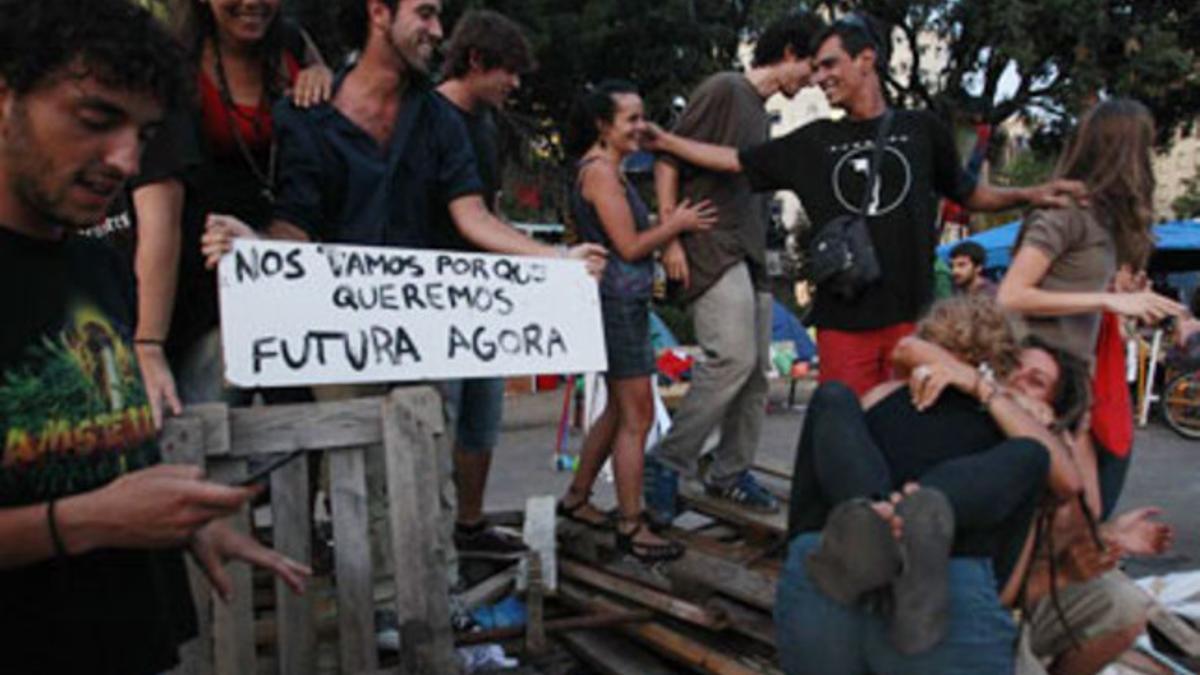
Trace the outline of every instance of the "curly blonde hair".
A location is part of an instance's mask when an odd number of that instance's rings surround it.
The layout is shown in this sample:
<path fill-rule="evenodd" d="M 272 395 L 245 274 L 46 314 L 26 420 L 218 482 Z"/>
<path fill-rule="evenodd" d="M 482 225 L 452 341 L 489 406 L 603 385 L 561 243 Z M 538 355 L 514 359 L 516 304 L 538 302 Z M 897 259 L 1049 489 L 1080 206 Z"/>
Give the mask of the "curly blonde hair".
<path fill-rule="evenodd" d="M 988 296 L 976 294 L 957 296 L 937 301 L 917 326 L 916 332 L 918 337 L 938 345 L 951 352 L 971 365 L 988 364 L 998 378 L 1004 379 L 1019 366 L 1019 346 L 1010 323 L 994 299 Z"/>

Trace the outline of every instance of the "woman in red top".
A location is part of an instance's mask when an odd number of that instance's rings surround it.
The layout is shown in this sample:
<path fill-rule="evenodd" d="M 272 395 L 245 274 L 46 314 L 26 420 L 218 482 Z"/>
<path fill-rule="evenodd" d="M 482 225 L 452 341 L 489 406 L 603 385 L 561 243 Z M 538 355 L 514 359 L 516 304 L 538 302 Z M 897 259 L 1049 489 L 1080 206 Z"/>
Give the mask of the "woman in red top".
<path fill-rule="evenodd" d="M 164 405 L 178 413 L 181 401 L 202 402 L 223 397 L 215 331 L 217 320 L 214 274 L 204 270 L 195 242 L 199 239 L 205 216 L 210 212 L 230 213 L 255 226 L 265 226 L 270 217 L 275 164 L 271 107 L 280 96 L 289 95 L 297 105 L 308 106 L 329 98 L 333 76 L 304 32 L 280 17 L 280 0 L 176 0 L 172 8 L 178 36 L 196 66 L 197 98 L 189 120 L 177 126 L 185 132 L 161 140 L 174 152 L 188 154 L 190 166 L 182 175 L 154 176 L 154 166 L 142 166 L 153 181 L 137 189 L 133 195 L 138 224 L 136 260 L 139 313 L 137 340 L 139 359 L 156 420 L 160 420 Z M 180 380 L 179 396 L 167 360 L 168 351 Z M 173 316 L 177 296 L 183 300 Z"/>

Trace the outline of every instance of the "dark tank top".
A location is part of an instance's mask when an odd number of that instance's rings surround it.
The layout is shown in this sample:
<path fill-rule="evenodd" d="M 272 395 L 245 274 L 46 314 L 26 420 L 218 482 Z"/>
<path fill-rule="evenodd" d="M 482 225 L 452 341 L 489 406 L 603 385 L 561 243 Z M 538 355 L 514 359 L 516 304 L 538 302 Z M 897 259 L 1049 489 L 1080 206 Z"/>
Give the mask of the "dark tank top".
<path fill-rule="evenodd" d="M 642 299 L 650 297 L 653 284 L 653 256 L 649 255 L 639 260 L 630 262 L 622 259 L 617 254 L 592 203 L 583 197 L 581 176 L 584 168 L 597 158 L 589 158 L 577 164 L 577 177 L 570 195 L 570 207 L 578 234 L 585 241 L 603 245 L 610 253 L 600 285 L 601 296 L 613 298 Z M 640 232 L 650 228 L 649 210 L 632 184 L 624 179 L 625 195 L 634 219 L 636 231 Z"/>

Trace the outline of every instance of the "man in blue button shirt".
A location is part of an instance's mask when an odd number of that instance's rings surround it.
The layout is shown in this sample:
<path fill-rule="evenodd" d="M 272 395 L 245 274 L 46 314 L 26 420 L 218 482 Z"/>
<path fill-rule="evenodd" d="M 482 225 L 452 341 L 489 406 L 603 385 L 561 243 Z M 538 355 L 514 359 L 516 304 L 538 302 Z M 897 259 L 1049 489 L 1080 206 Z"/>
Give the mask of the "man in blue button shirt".
<path fill-rule="evenodd" d="M 283 102 L 273 110 L 278 149 L 278 170 L 273 221 L 262 234 L 274 239 L 313 240 L 350 244 L 428 248 L 445 238 L 432 236 L 445 210 L 460 235 L 482 251 L 555 257 L 559 251 L 530 238 L 497 219 L 487 208 L 471 142 L 462 119 L 451 103 L 437 94 L 428 78 L 431 57 L 442 37 L 441 0 L 359 0 L 350 10 L 346 27 L 352 43 L 361 47 L 357 62 L 336 77 L 331 101 L 305 110 Z M 368 469 L 372 528 L 372 557 L 378 571 L 390 569 L 384 514 L 376 497 L 382 493 L 382 471 Z M 204 248 L 209 264 L 214 266 L 232 237 L 255 235 L 244 224 L 225 216 L 209 216 Z M 567 256 L 584 260 L 595 276 L 603 269 L 605 250 L 587 243 L 568 250 Z M 444 541 L 450 579 L 457 577 L 452 552 Z M 357 387 L 349 395 L 373 393 Z M 440 533 L 448 541 L 450 526 Z M 368 462 L 381 460 L 369 453 Z"/>

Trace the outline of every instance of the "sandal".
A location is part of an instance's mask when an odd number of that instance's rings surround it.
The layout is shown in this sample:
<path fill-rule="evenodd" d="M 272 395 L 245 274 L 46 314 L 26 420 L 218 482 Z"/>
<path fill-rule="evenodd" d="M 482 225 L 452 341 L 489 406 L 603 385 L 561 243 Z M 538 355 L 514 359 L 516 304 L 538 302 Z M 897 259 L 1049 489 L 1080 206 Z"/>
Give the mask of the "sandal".
<path fill-rule="evenodd" d="M 633 529 L 628 532 L 621 532 L 618 526 L 616 537 L 616 549 L 621 552 L 632 556 L 642 563 L 668 562 L 681 558 L 687 549 L 678 542 L 669 540 L 659 543 L 652 543 L 640 542 L 633 540 L 646 526 L 645 519 L 639 516 Z M 628 522 L 629 519 L 619 517 L 619 521 Z"/>
<path fill-rule="evenodd" d="M 603 530 L 611 529 L 615 521 L 615 511 L 605 512 L 596 511 L 602 515 L 603 519 L 600 523 L 580 515 L 580 511 L 589 506 L 595 507 L 591 505 L 590 498 L 591 494 L 589 490 L 576 504 L 569 506 L 561 499 L 556 503 L 556 511 L 557 515 L 594 529 Z"/>

